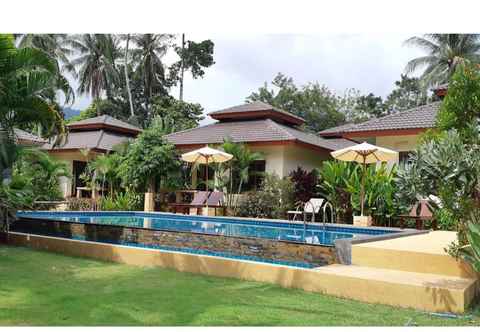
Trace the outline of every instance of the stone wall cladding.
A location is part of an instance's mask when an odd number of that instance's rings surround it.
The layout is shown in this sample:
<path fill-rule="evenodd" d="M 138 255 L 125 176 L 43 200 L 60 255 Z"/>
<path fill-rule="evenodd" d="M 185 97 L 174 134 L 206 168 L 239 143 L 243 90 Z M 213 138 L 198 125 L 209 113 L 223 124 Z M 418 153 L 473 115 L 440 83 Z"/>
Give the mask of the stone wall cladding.
<path fill-rule="evenodd" d="M 11 227 L 12 231 L 42 235 L 79 239 L 90 241 L 117 243 L 132 243 L 146 245 L 157 245 L 180 248 L 186 248 L 228 252 L 236 255 L 255 256 L 270 259 L 297 262 L 306 262 L 318 266 L 332 264 L 337 262 L 335 248 L 327 246 L 313 245 L 299 243 L 258 238 L 247 238 L 186 232 L 168 231 L 105 225 L 76 223 L 57 221 L 47 221 L 28 219 L 22 219 L 15 222 Z"/>

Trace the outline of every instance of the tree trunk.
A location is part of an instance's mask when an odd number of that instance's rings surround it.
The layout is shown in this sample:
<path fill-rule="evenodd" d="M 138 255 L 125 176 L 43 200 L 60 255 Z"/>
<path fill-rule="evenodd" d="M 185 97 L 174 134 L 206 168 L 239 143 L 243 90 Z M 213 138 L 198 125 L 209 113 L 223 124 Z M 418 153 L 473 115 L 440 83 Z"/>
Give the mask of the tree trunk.
<path fill-rule="evenodd" d="M 183 101 L 183 91 L 184 73 L 184 59 L 185 41 L 185 35 L 183 32 L 182 37 L 181 56 L 181 68 L 180 75 L 179 100 L 182 101 Z"/>
<path fill-rule="evenodd" d="M 124 70 L 125 74 L 126 86 L 129 102 L 130 110 L 130 115 L 132 119 L 134 117 L 134 113 L 132 97 L 130 87 L 128 73 L 127 67 L 128 61 L 128 52 L 129 46 L 130 34 L 127 34 L 126 46 L 125 51 L 124 62 Z"/>

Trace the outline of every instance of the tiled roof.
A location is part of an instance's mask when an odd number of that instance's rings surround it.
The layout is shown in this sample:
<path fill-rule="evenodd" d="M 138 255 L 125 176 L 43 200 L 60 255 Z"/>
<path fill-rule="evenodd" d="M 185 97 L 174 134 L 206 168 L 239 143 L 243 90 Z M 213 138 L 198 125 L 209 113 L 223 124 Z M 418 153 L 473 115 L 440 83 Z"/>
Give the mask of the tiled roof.
<path fill-rule="evenodd" d="M 109 126 L 126 129 L 137 132 L 142 132 L 141 128 L 137 127 L 108 115 L 102 115 L 95 117 L 86 119 L 70 123 L 68 127 L 72 129 L 79 127 L 90 126 L 100 125 Z"/>
<path fill-rule="evenodd" d="M 263 102 L 259 101 L 248 103 L 231 107 L 221 110 L 212 112 L 207 115 L 215 119 L 225 118 L 227 116 L 234 118 L 239 114 L 243 113 L 249 115 L 253 117 L 257 114 L 268 112 L 271 115 L 281 117 L 296 123 L 301 124 L 305 122 L 303 118 L 290 113 Z"/>
<path fill-rule="evenodd" d="M 345 132 L 350 129 L 358 125 L 354 123 L 348 123 L 350 124 L 345 124 L 335 127 L 329 128 L 319 132 L 320 135 L 324 135 L 326 136 L 332 134 L 340 134 Z"/>
<path fill-rule="evenodd" d="M 18 141 L 30 144 L 42 144 L 46 142 L 47 142 L 47 140 L 25 131 L 17 128 L 14 128 L 14 132 L 15 136 Z"/>
<path fill-rule="evenodd" d="M 319 132 L 319 135 L 324 136 L 330 136 L 334 134 L 371 131 L 394 130 L 432 128 L 435 126 L 436 116 L 442 102 L 436 102 L 425 105 L 409 110 L 374 119 L 355 125 L 346 128 L 342 126 L 332 128 Z"/>
<path fill-rule="evenodd" d="M 243 143 L 256 142 L 291 141 L 297 141 L 330 150 L 334 150 L 357 144 L 347 139 L 325 139 L 309 133 L 303 132 L 294 128 L 280 124 L 270 119 L 262 119 L 260 120 L 229 122 L 220 122 L 192 129 L 171 134 L 165 136 L 170 142 L 176 145 L 218 144 L 222 143 L 225 138 L 229 138 L 236 142 L 245 142 Z"/>
<path fill-rule="evenodd" d="M 95 131 L 90 131 L 70 132 L 68 135 L 65 143 L 59 146 L 53 147 L 52 143 L 47 143 L 42 146 L 42 149 L 59 151 L 63 150 L 80 149 L 99 149 L 109 151 L 113 150 L 113 147 L 118 144 L 122 143 L 129 139 L 128 137 L 103 130 L 97 130 Z"/>

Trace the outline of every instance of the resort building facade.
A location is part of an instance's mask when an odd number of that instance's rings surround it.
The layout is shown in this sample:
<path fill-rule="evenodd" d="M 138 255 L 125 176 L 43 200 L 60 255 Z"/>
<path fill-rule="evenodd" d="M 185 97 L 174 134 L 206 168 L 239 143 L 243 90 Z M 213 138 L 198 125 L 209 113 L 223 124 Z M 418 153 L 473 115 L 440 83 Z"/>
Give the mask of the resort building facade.
<path fill-rule="evenodd" d="M 46 151 L 55 158 L 66 162 L 71 172 L 71 178 L 62 177 L 60 180 L 61 191 L 64 197 L 74 197 L 81 194 L 82 189 L 88 190 L 81 176 L 85 169 L 89 160 L 93 160 L 97 155 L 112 152 L 115 146 L 135 138 L 142 130 L 139 128 L 114 118 L 108 115 L 100 116 L 79 121 L 68 124 L 68 136 L 63 144 L 55 146 L 50 142 L 45 143 L 41 148 Z"/>
<path fill-rule="evenodd" d="M 207 114 L 217 122 L 207 125 L 166 135 L 166 139 L 175 145 L 177 149 L 183 153 L 208 145 L 213 147 L 218 146 L 228 139 L 233 142 L 246 144 L 251 151 L 261 153 L 262 159 L 256 161 L 251 169 L 252 174 L 262 172 L 276 174 L 281 177 L 287 176 L 298 167 L 308 170 L 321 166 L 323 161 L 331 158 L 330 152 L 356 144 L 353 140 L 341 137 L 325 138 L 304 131 L 299 128 L 305 121 L 301 118 L 262 102 L 255 102 L 227 108 Z M 199 172 L 198 176 L 204 173 Z"/>

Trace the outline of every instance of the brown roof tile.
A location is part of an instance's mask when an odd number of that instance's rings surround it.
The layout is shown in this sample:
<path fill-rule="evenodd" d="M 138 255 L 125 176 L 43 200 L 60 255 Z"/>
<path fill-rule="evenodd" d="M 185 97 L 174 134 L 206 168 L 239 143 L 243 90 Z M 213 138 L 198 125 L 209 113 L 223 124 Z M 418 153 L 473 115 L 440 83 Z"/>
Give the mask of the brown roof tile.
<path fill-rule="evenodd" d="M 305 122 L 303 118 L 290 113 L 263 102 L 259 101 L 248 103 L 231 107 L 221 110 L 212 112 L 208 114 L 212 118 L 220 120 L 225 119 L 240 119 L 240 115 L 243 119 L 247 118 L 251 119 L 258 118 L 266 118 L 270 117 L 275 118 L 296 124 L 302 124 Z"/>
<path fill-rule="evenodd" d="M 42 149 L 59 151 L 63 150 L 80 149 L 98 149 L 107 151 L 111 151 L 115 145 L 122 143 L 126 141 L 131 138 L 104 130 L 97 130 L 95 131 L 70 132 L 65 143 L 59 146 L 53 147 L 52 143 L 47 143 L 42 146 Z"/>
<path fill-rule="evenodd" d="M 95 117 L 86 119 L 70 123 L 68 126 L 71 129 L 86 127 L 95 127 L 95 126 L 120 128 L 139 133 L 142 129 L 120 120 L 108 115 L 102 115 Z"/>
<path fill-rule="evenodd" d="M 392 130 L 417 129 L 426 128 L 431 128 L 435 127 L 436 117 L 438 111 L 441 104 L 441 102 L 435 102 L 405 111 L 370 120 L 365 122 L 348 127 L 342 126 L 331 128 L 320 132 L 319 135 L 324 136 L 330 136 L 334 134 L 371 131 Z"/>
<path fill-rule="evenodd" d="M 346 139 L 325 139 L 309 133 L 303 132 L 294 128 L 280 124 L 270 119 L 263 119 L 259 120 L 230 122 L 220 122 L 192 129 L 171 134 L 166 136 L 167 140 L 176 145 L 216 144 L 222 143 L 224 139 L 229 138 L 236 142 L 252 143 L 257 142 L 290 141 L 297 141 L 330 150 L 334 150 L 353 145 L 356 143 Z"/>
<path fill-rule="evenodd" d="M 47 140 L 23 130 L 14 127 L 14 131 L 15 137 L 20 143 L 33 144 L 35 145 L 40 144 L 47 142 Z"/>

